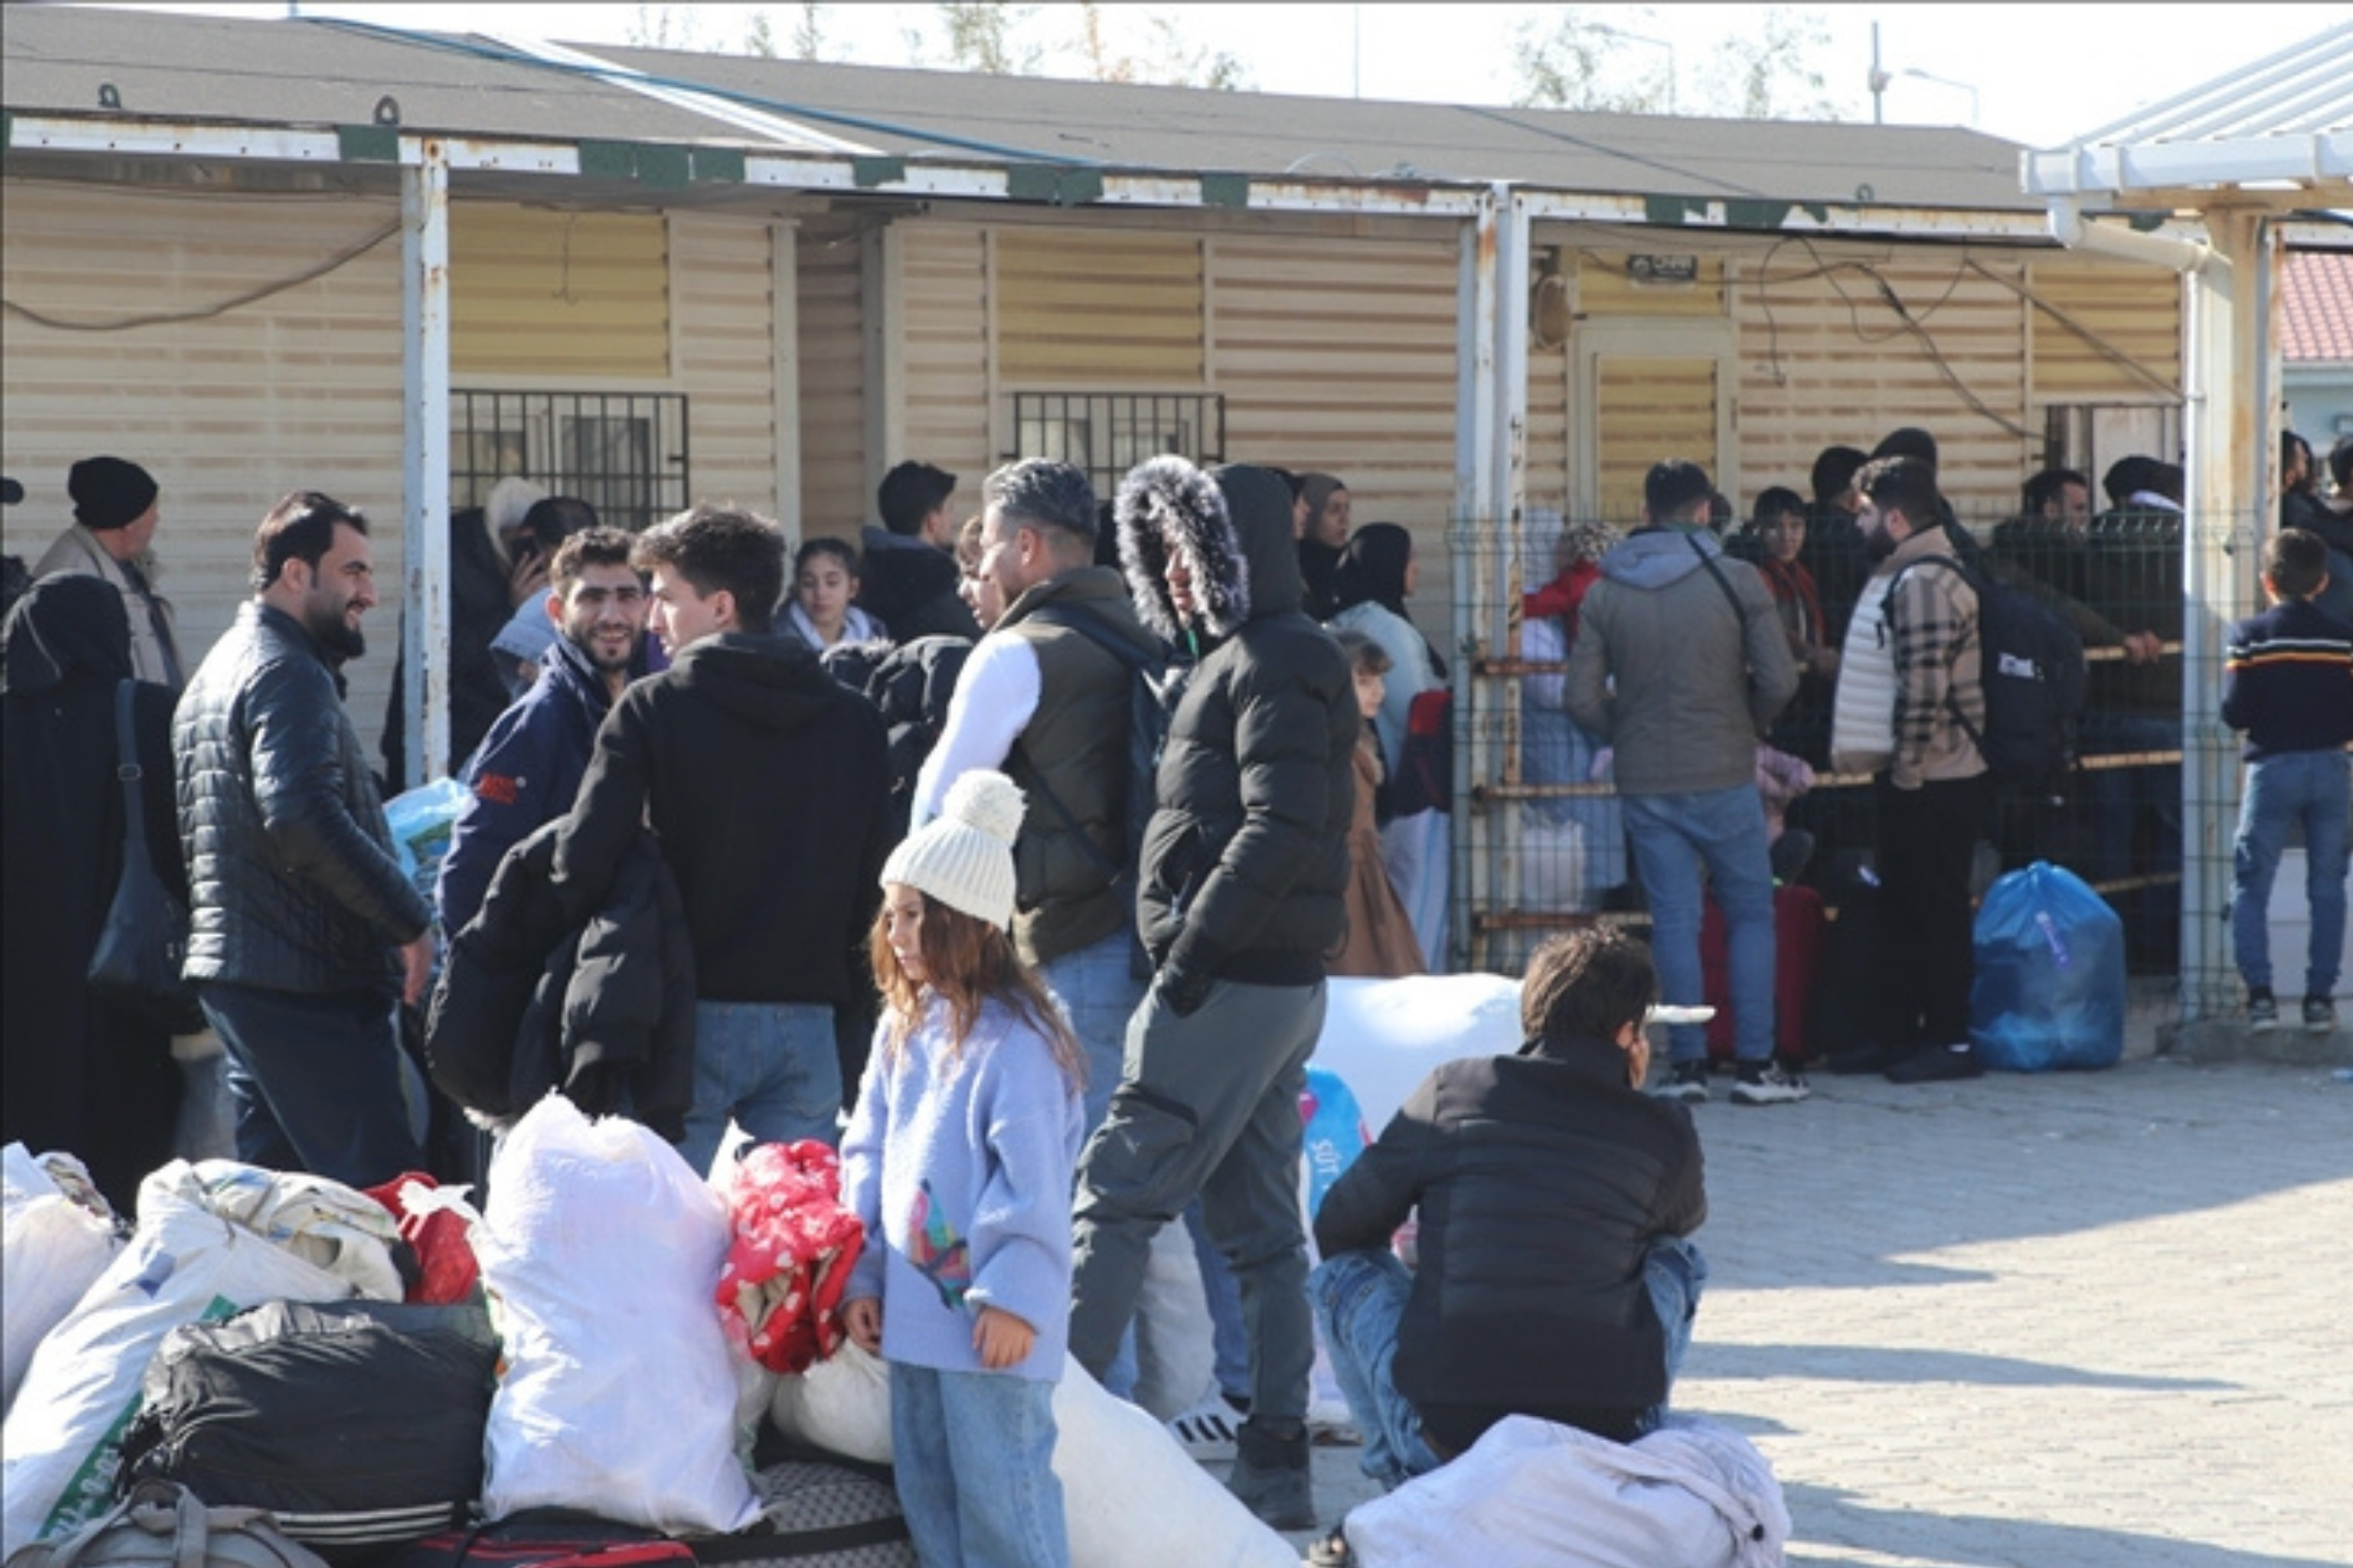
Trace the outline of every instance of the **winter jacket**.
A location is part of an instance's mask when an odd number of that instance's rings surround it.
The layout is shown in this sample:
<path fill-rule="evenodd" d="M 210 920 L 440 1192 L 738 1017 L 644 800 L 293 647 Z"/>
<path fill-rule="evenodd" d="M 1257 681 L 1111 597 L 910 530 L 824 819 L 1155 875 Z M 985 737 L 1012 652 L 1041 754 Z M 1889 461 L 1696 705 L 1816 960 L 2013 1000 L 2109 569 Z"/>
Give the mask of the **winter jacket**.
<path fill-rule="evenodd" d="M 491 1119 L 519 1118 L 551 1089 L 560 1089 L 587 1114 L 626 1113 L 675 1141 L 692 1100 L 695 984 L 691 947 L 680 893 L 651 837 L 640 832 L 627 847 L 605 902 L 581 921 L 570 921 L 550 884 L 560 821 L 550 821 L 527 836 L 500 862 L 477 916 L 453 934 L 425 1024 L 427 1059 L 436 1085 L 468 1110 Z"/>
<path fill-rule="evenodd" d="M 1755 567 L 1725 556 L 1712 534 L 1685 527 L 1650 527 L 1639 531 L 1602 558 L 1602 578 L 1585 597 L 1565 681 L 1565 701 L 1577 722 L 1615 747 L 1614 777 L 1623 795 L 1685 794 L 1728 789 L 1752 779 L 1755 745 L 1797 689 L 1797 671 L 1771 595 Z"/>
<path fill-rule="evenodd" d="M 80 575 L 99 578 L 121 595 L 128 623 L 132 667 L 136 679 L 179 691 L 185 678 L 185 666 L 178 646 L 173 607 L 156 592 L 139 567 L 116 561 L 91 531 L 77 524 L 63 532 L 34 565 L 35 579 L 57 575 Z"/>
<path fill-rule="evenodd" d="M 1833 719 L 1833 761 L 1841 769 L 1886 771 L 1898 789 L 1971 778 L 1987 769 L 1970 731 L 1982 735 L 1986 725 L 1977 595 L 1957 568 L 1947 529 L 1933 528 L 1905 539 L 1867 585 L 1848 630 Z M 1875 749 L 1883 733 L 1893 748 L 1883 755 Z"/>
<path fill-rule="evenodd" d="M 958 571 L 953 555 L 920 538 L 899 535 L 870 525 L 861 531 L 860 544 L 862 556 L 857 607 L 881 620 L 895 639 L 904 641 L 925 636 L 943 635 L 976 639 L 982 633 L 970 610 L 957 595 Z"/>
<path fill-rule="evenodd" d="M 1324 977 L 1324 958 L 1344 933 L 1356 740 L 1361 726 L 1347 661 L 1335 640 L 1303 613 L 1287 487 L 1265 470 L 1236 465 L 1219 470 L 1214 483 L 1179 458 L 1155 458 L 1133 471 L 1117 502 L 1121 555 L 1132 598 L 1145 627 L 1198 660 L 1175 708 L 1155 784 L 1155 807 L 1141 848 L 1138 930 L 1166 989 L 1171 970 L 1187 985 L 1216 978 L 1259 984 L 1307 985 Z M 1164 581 L 1172 552 L 1187 564 L 1197 605 L 1193 620 L 1180 619 Z"/>
<path fill-rule="evenodd" d="M 1465 1058 L 1440 1065 L 1412 1092 L 1386 1129 L 1330 1188 L 1314 1219 L 1321 1253 L 1379 1249 L 1417 1206 L 1419 1265 L 1398 1338 L 1393 1380 L 1444 1449 L 1461 1453 L 1503 1416 L 1517 1413 L 1604 1432 L 1629 1431 L 1636 1415 L 1666 1396 L 1663 1338 L 1643 1283 L 1644 1254 L 1657 1237 L 1692 1235 L 1705 1218 L 1702 1152 L 1687 1110 L 1629 1087 L 1625 1054 L 1603 1041 L 1535 1041 L 1520 1056 Z"/>
<path fill-rule="evenodd" d="M 691 644 L 669 670 L 630 686 L 601 726 L 588 771 L 555 848 L 556 889 L 575 919 L 601 904 L 626 850 L 649 816 L 687 909 L 701 1000 L 840 1005 L 858 999 L 867 983 L 861 952 L 881 896 L 878 879 L 887 850 L 888 782 L 883 724 L 871 705 L 841 689 L 797 638 L 731 632 Z"/>
<path fill-rule="evenodd" d="M 2221 715 L 2226 725 L 2247 732 L 2242 756 L 2250 763 L 2284 752 L 2337 750 L 2353 742 L 2353 628 L 2326 615 L 2308 600 L 2282 601 L 2263 614 L 2235 624 L 2229 637 Z"/>
<path fill-rule="evenodd" d="M 602 672 L 569 640 L 560 637 L 541 658 L 542 676 L 493 725 L 460 775 L 470 795 L 454 826 L 438 873 L 437 898 L 444 932 L 453 935 L 473 919 L 505 852 L 538 826 L 569 812 L 593 752 L 596 732 L 611 705 L 610 689 Z"/>
<path fill-rule="evenodd" d="M 188 978 L 311 994 L 373 987 L 397 990 L 397 948 L 426 931 L 432 910 L 396 861 L 380 796 L 343 702 L 343 680 L 311 636 L 290 615 L 249 600 L 204 661 L 176 706 L 174 727 L 180 827 L 191 887 L 191 935 L 185 973 Z"/>
<path fill-rule="evenodd" d="M 886 838 L 894 845 L 907 835 L 914 787 L 923 764 L 938 741 L 964 666 L 974 645 L 963 637 L 927 636 L 893 647 L 883 644 L 838 644 L 819 657 L 828 676 L 875 706 L 886 727 L 889 786 Z"/>

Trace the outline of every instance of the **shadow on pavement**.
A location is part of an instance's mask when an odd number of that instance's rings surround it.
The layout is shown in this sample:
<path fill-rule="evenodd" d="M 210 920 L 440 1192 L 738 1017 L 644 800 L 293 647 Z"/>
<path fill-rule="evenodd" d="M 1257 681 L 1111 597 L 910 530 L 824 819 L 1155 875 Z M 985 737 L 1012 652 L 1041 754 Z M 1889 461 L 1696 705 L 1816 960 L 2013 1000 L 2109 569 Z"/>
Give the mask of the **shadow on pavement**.
<path fill-rule="evenodd" d="M 1862 1568 L 1873 1560 L 1849 1552 L 1883 1553 L 1892 1561 L 1961 1568 L 2052 1568 L 2073 1563 L 2138 1563 L 2167 1568 L 2341 1568 L 2339 1563 L 2247 1551 L 2160 1536 L 1989 1516 L 1860 1506 L 1838 1489 L 1788 1485 L 1784 1492 L 1797 1531 L 1788 1558 L 1792 1568 L 1836 1563 L 1841 1568 Z M 1809 1548 L 1839 1548 L 1835 1559 L 1809 1555 Z"/>
<path fill-rule="evenodd" d="M 2227 1392 L 2242 1386 L 2229 1381 L 2126 1375 L 2002 1356 L 1960 1352 L 1857 1345 L 1816 1344 L 1708 1343 L 1694 1343 L 1685 1374 L 1706 1379 L 1764 1379 L 1794 1378 L 1884 1384 L 1949 1384 L 2020 1387 L 2048 1386 L 2155 1392 Z"/>

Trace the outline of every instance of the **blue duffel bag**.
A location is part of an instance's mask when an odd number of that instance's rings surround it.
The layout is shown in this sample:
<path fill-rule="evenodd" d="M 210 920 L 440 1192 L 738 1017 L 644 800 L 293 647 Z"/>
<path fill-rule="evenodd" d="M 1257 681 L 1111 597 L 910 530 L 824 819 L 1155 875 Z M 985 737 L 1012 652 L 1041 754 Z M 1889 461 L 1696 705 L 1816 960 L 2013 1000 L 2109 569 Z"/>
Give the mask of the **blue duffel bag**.
<path fill-rule="evenodd" d="M 2067 869 L 2039 861 L 2000 878 L 1989 890 L 1975 920 L 1970 1033 L 1978 1052 L 1990 1068 L 2024 1072 L 2107 1068 L 2122 1055 L 2126 996 L 2125 942 L 2121 917 L 2083 880 Z"/>

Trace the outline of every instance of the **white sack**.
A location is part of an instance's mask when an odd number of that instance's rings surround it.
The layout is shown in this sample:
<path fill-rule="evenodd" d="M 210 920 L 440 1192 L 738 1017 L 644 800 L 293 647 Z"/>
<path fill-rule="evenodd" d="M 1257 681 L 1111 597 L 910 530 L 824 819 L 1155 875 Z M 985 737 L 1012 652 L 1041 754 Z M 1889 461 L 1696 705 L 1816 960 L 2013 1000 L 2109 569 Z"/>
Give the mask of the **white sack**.
<path fill-rule="evenodd" d="M 1410 1092 L 1432 1068 L 1453 1058 L 1515 1054 L 1522 1043 L 1519 981 L 1491 973 L 1418 975 L 1387 980 L 1333 978 L 1327 982 L 1327 1013 L 1311 1064 L 1336 1074 L 1353 1093 L 1370 1133 L 1377 1138 Z"/>
<path fill-rule="evenodd" d="M 141 1189 L 142 1217 L 151 1188 L 169 1187 L 177 1196 L 251 1230 L 279 1247 L 347 1282 L 356 1293 L 378 1300 L 401 1301 L 405 1288 L 392 1253 L 400 1241 L 397 1218 L 368 1194 L 332 1179 L 305 1173 L 283 1173 L 235 1161 L 216 1159 L 194 1163 L 177 1160 L 153 1173 Z"/>
<path fill-rule="evenodd" d="M 1214 1375 L 1213 1330 L 1207 1305 L 1201 1271 L 1189 1227 L 1181 1217 L 1159 1228 L 1150 1250 L 1134 1319 L 1138 1367 L 1133 1402 L 1164 1422 L 1182 1414 L 1211 1390 Z"/>
<path fill-rule="evenodd" d="M 141 1404 L 141 1378 L 164 1335 L 180 1324 L 227 1318 L 242 1309 L 272 1300 L 335 1301 L 357 1294 L 348 1283 L 206 1208 L 185 1162 L 174 1162 L 151 1173 L 140 1188 L 138 1230 L 63 1321 L 39 1342 L 0 1436 L 4 1462 L 5 1528 L 0 1528 L 0 1555 L 10 1555 L 34 1540 L 69 1533 L 109 1508 L 120 1437 Z"/>
<path fill-rule="evenodd" d="M 1347 1537 L 1364 1568 L 1775 1568 L 1783 1563 L 1791 1524 L 1782 1493 L 1763 1457 L 1744 1438 L 1719 1424 L 1671 1415 L 1668 1426 L 1629 1446 L 1528 1416 L 1514 1415 L 1499 1422 L 1458 1459 L 1352 1512 L 1345 1522 Z"/>
<path fill-rule="evenodd" d="M 1071 1358 L 1055 1392 L 1053 1406 L 1058 1433 L 1053 1468 L 1062 1483 L 1071 1568 L 1298 1568 L 1298 1552 L 1252 1514 L 1180 1447 L 1157 1418 L 1106 1392 Z M 771 1415 L 786 1436 L 850 1458 L 887 1463 L 891 1454 L 888 1367 L 852 1346 L 800 1376 L 785 1378 Z"/>
<path fill-rule="evenodd" d="M 493 1521 L 527 1508 L 568 1508 L 671 1533 L 729 1532 L 749 1524 L 759 1510 L 733 1441 L 738 1385 L 714 1298 L 731 1233 L 725 1203 L 665 1142 L 638 1123 L 612 1116 L 592 1124 L 566 1098 L 550 1095 L 520 1120 L 494 1156 L 485 1215 L 472 1239 L 504 1345 L 505 1365 L 486 1429 L 484 1511 Z"/>
<path fill-rule="evenodd" d="M 10 1142 L 0 1158 L 5 1171 L 0 1177 L 0 1314 L 5 1320 L 5 1380 L 0 1384 L 0 1411 L 12 1404 L 36 1347 L 66 1317 L 121 1245 L 106 1217 L 69 1197 L 21 1142 Z M 50 1154 L 48 1161 L 69 1160 L 69 1156 Z"/>

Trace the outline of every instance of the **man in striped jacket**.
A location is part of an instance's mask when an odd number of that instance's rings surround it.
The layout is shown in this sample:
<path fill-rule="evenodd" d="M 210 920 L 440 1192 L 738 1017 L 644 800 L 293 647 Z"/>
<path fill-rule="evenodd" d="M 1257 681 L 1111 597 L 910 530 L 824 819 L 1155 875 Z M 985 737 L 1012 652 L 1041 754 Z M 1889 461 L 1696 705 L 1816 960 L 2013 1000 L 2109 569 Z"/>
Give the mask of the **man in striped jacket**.
<path fill-rule="evenodd" d="M 2333 991 L 2343 951 L 2347 915 L 2348 818 L 2353 812 L 2353 771 L 2344 749 L 2353 739 L 2353 629 L 2319 610 L 2314 602 L 2328 586 L 2327 547 L 2317 534 L 2293 527 L 2281 530 L 2266 545 L 2262 576 L 2274 607 L 2234 626 L 2229 638 L 2221 718 L 2245 735 L 2246 782 L 2234 852 L 2232 913 L 2234 956 L 2249 990 L 2249 1024 L 2264 1030 L 2277 1024 L 2266 919 L 2271 887 L 2292 825 L 2301 819 L 2306 840 L 2310 935 L 2302 1020 L 2306 1029 L 2321 1034 L 2336 1027 Z"/>
<path fill-rule="evenodd" d="M 1985 727 L 1977 595 L 1957 563 L 1933 469 L 1915 458 L 1874 459 L 1857 475 L 1865 553 L 1876 563 L 1849 623 L 1834 703 L 1831 760 L 1838 770 L 1874 773 L 1876 852 L 1888 961 L 1877 965 L 1878 988 L 1869 1013 L 1876 1021 L 1872 1043 L 1831 1062 L 1838 1072 L 1883 1068 L 1893 1082 L 1914 1083 L 1977 1077 L 1984 1070 L 1968 1038 L 1968 1003 L 1974 962 L 1969 878 L 1974 844 L 1989 828 L 1994 791 L 1986 763 L 1971 736 Z"/>

